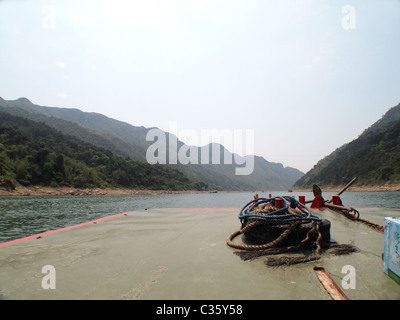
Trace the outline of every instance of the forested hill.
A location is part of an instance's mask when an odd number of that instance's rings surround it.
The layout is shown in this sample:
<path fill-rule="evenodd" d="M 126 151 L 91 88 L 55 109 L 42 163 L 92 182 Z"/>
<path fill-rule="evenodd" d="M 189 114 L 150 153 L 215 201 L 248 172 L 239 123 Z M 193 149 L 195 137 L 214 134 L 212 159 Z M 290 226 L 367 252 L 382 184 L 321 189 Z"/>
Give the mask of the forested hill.
<path fill-rule="evenodd" d="M 204 184 L 188 177 L 180 171 L 170 167 L 161 165 L 151 165 L 146 162 L 122 157 L 111 152 L 80 140 L 74 137 L 64 134 L 59 131 L 44 124 L 6 113 L 0 111 L 0 186 L 12 189 L 19 184 L 26 186 L 40 185 L 45 186 L 69 186 L 78 188 L 111 187 L 146 189 L 193 190 L 201 188 Z"/>
<path fill-rule="evenodd" d="M 366 130 L 356 139 L 349 143 L 344 145 L 317 163 L 314 168 L 296 182 L 293 188 L 310 188 L 314 183 L 320 186 L 336 186 L 343 185 L 355 177 L 358 177 L 358 185 L 378 186 L 389 183 L 400 183 L 400 104 L 391 109 L 378 121 Z"/>
<path fill-rule="evenodd" d="M 147 141 L 146 136 L 150 129 L 142 126 L 136 126 L 96 113 L 84 112 L 78 109 L 51 107 L 47 107 L 34 104 L 26 98 L 22 98 L 15 100 L 5 100 L 0 97 L 0 111 L 42 123 L 58 130 L 67 135 L 109 151 L 116 155 L 136 160 L 141 163 L 146 161 L 146 151 L 153 142 Z M 235 174 L 235 164 L 187 164 L 163 165 L 176 169 L 191 180 L 201 184 L 209 190 L 288 190 L 304 173 L 294 168 L 286 167 L 279 163 L 272 163 L 261 157 L 254 156 L 254 170 L 252 174 L 240 176 Z M 211 148 L 211 144 L 197 148 L 199 156 L 203 150 Z M 220 144 L 220 155 L 222 158 L 227 150 Z M 182 141 L 178 141 L 178 148 L 184 145 Z M 167 144 L 164 148 L 169 155 Z M 169 133 L 165 132 L 166 136 L 171 137 Z M 160 189 L 164 186 L 160 185 Z"/>

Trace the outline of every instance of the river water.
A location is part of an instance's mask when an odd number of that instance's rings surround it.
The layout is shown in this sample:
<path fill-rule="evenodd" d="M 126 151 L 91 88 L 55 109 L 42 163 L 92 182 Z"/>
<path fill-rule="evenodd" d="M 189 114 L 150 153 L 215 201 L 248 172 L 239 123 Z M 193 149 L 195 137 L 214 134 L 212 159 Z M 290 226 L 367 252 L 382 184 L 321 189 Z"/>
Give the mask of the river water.
<path fill-rule="evenodd" d="M 314 195 L 310 192 L 267 192 L 204 193 L 198 194 L 165 194 L 143 195 L 105 196 L 8 196 L 0 197 L 0 243 L 39 233 L 78 224 L 114 214 L 148 208 L 201 208 L 224 207 L 242 207 L 252 200 L 255 194 L 259 193 L 259 197 L 280 196 L 290 195 L 296 198 L 300 195 L 306 196 L 306 200 L 312 200 Z M 360 207 L 375 207 L 400 208 L 400 191 L 387 192 L 345 192 L 340 196 L 345 206 Z M 323 197 L 329 200 L 334 192 L 323 192 Z"/>

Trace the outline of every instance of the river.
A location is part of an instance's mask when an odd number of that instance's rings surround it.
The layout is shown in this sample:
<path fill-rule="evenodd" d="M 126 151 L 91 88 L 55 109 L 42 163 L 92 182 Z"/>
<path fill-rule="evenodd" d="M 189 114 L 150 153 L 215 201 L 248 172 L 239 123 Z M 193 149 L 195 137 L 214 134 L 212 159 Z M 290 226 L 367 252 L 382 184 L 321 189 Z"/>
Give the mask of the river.
<path fill-rule="evenodd" d="M 172 194 L 105 196 L 8 196 L 0 197 L 0 243 L 39 233 L 69 226 L 128 211 L 133 211 L 148 208 L 181 208 L 242 207 L 252 200 L 255 194 L 259 193 L 259 197 L 280 196 L 290 195 L 297 198 L 300 194 L 306 196 L 306 200 L 313 200 L 312 192 L 285 192 L 279 191 L 273 192 L 268 191 L 264 192 L 204 193 L 196 194 Z M 341 195 L 342 202 L 345 206 L 360 207 L 377 207 L 400 208 L 400 191 L 386 191 L 384 192 L 346 192 Z M 323 197 L 329 200 L 334 192 L 323 192 Z"/>

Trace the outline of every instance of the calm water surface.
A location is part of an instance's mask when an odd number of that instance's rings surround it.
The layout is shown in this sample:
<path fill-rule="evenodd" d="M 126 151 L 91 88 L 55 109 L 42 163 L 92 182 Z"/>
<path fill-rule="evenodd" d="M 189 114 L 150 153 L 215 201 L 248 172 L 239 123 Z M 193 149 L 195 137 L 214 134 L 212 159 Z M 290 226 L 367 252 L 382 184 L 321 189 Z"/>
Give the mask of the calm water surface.
<path fill-rule="evenodd" d="M 86 222 L 110 215 L 147 208 L 177 208 L 220 207 L 242 207 L 252 200 L 255 193 L 261 197 L 290 195 L 298 199 L 298 195 L 305 195 L 307 200 L 313 200 L 312 192 L 268 192 L 246 192 L 233 193 L 201 194 L 171 194 L 149 195 L 115 196 L 14 196 L 0 197 L 0 243 L 47 231 Z M 356 207 L 364 206 L 375 207 L 400 208 L 400 191 L 394 192 L 345 192 L 341 196 L 344 205 Z M 324 199 L 329 199 L 334 192 L 323 192 Z"/>

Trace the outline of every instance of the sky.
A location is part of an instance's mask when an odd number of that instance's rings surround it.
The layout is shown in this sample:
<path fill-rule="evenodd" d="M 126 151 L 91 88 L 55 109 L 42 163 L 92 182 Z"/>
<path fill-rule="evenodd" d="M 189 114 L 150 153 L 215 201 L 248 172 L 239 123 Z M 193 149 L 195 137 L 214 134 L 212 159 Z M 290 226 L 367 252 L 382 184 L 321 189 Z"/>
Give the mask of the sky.
<path fill-rule="evenodd" d="M 320 160 L 342 145 L 355 139 L 392 107 L 400 103 L 400 0 L 394 0 L 116 0 L 0 0 L 0 97 L 10 101 L 24 96 L 37 105 L 76 108 L 83 111 L 100 113 L 135 126 L 154 127 L 177 134 L 178 138 L 189 144 L 204 145 L 201 135 L 202 131 L 215 130 L 242 134 L 242 140 L 235 140 L 236 145 L 225 144 L 227 148 L 242 155 L 251 152 L 266 159 L 307 172 Z M 245 145 L 246 133 L 250 130 L 254 136 L 252 144 Z"/>

